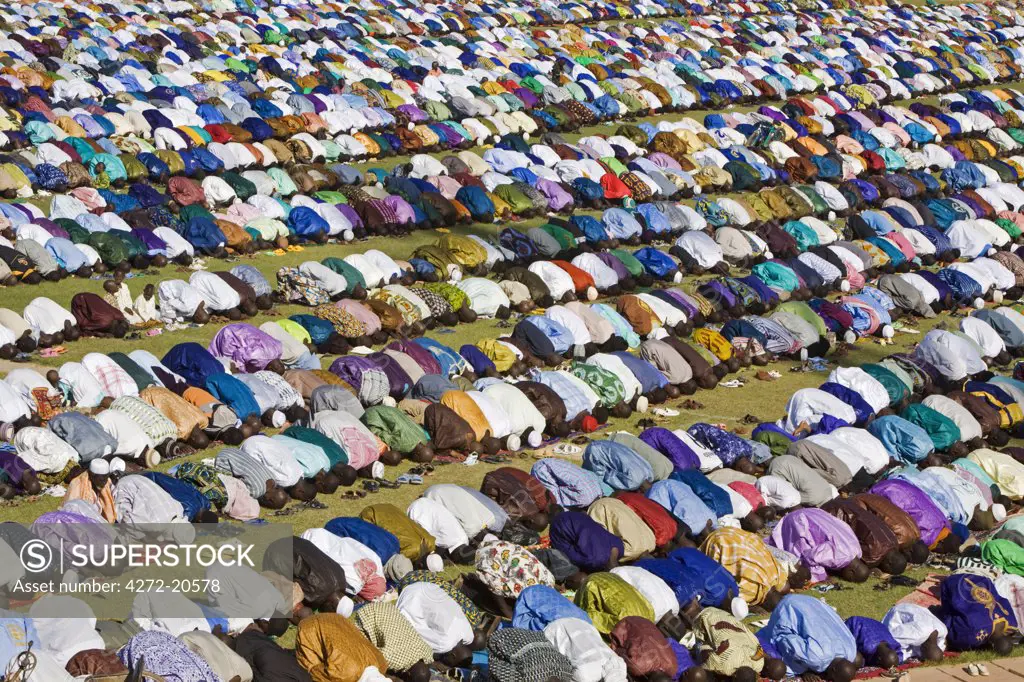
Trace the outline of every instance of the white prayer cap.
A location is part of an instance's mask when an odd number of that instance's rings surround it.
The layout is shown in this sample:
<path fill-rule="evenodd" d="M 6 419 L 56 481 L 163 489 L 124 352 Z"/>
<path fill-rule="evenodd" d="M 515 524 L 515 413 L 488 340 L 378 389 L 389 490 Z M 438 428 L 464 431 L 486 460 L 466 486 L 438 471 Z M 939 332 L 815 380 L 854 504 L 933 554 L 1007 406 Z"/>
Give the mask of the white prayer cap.
<path fill-rule="evenodd" d="M 849 280 L 843 279 L 840 283 L 840 290 L 845 293 L 850 291 L 851 287 Z"/>
<path fill-rule="evenodd" d="M 992 514 L 994 519 L 997 523 L 1001 523 L 1006 519 L 1007 515 L 1007 511 L 1004 505 L 998 503 L 994 503 L 991 507 Z"/>
<path fill-rule="evenodd" d="M 992 296 L 992 300 L 996 303 L 1002 303 L 1004 299 L 1003 292 L 997 289 L 993 291 Z"/>
<path fill-rule="evenodd" d="M 746 602 L 742 598 L 736 597 L 731 600 L 731 612 L 734 617 L 740 620 L 742 620 L 749 615 L 749 608 Z"/>
<path fill-rule="evenodd" d="M 111 464 L 106 460 L 101 458 L 97 458 L 90 461 L 89 468 L 90 472 L 97 475 L 106 475 L 110 473 L 111 469 Z"/>
<path fill-rule="evenodd" d="M 110 460 L 109 465 L 109 472 L 121 472 L 125 471 L 126 467 L 126 463 L 121 457 L 115 457 Z"/>
<path fill-rule="evenodd" d="M 514 452 L 519 450 L 521 446 L 521 440 L 519 436 L 515 434 L 510 434 L 506 441 L 506 445 L 507 449 Z"/>
<path fill-rule="evenodd" d="M 890 339 L 894 337 L 895 330 L 892 326 L 887 324 L 882 327 L 882 337 L 886 339 Z"/>
<path fill-rule="evenodd" d="M 282 427 L 285 424 L 286 420 L 284 413 L 279 410 L 275 410 L 271 416 L 271 420 L 273 428 L 278 429 Z"/>
<path fill-rule="evenodd" d="M 444 564 L 442 559 L 437 553 L 431 553 L 426 560 L 426 565 L 428 570 L 434 572 L 440 572 L 444 570 Z"/>
<path fill-rule="evenodd" d="M 347 596 L 343 596 L 339 601 L 336 608 L 336 612 L 346 618 L 350 617 L 352 615 L 354 608 L 354 603 L 352 599 Z"/>
<path fill-rule="evenodd" d="M 592 286 L 587 288 L 586 293 L 586 297 L 588 301 L 595 301 L 598 297 L 598 290 Z"/>
<path fill-rule="evenodd" d="M 536 448 L 540 446 L 543 441 L 540 432 L 535 430 L 531 431 L 527 438 L 527 444 L 532 448 Z"/>
<path fill-rule="evenodd" d="M 984 309 L 985 305 L 984 300 L 979 297 L 974 299 L 973 303 L 973 307 L 979 310 Z"/>

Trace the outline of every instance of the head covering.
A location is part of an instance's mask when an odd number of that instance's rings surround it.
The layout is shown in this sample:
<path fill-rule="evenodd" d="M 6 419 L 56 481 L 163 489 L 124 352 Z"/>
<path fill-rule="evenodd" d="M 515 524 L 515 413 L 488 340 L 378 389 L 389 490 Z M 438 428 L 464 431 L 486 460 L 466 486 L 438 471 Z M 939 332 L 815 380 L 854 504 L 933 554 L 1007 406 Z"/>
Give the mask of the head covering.
<path fill-rule="evenodd" d="M 488 644 L 489 668 L 491 677 L 498 682 L 547 682 L 551 681 L 570 682 L 573 678 L 573 666 L 570 660 L 560 653 L 545 637 L 543 633 L 513 627 L 499 630 L 490 637 Z"/>

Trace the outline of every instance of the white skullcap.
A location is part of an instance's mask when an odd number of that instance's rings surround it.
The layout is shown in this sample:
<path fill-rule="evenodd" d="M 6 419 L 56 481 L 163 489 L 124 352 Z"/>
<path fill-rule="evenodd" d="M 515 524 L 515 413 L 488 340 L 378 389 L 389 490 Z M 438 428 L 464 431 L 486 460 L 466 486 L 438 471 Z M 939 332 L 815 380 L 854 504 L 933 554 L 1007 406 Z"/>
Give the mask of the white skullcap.
<path fill-rule="evenodd" d="M 110 473 L 111 469 L 111 464 L 106 460 L 101 458 L 97 458 L 90 461 L 89 468 L 90 472 L 97 475 L 106 475 Z"/>
<path fill-rule="evenodd" d="M 442 558 L 437 553 L 431 553 L 426 560 L 426 566 L 429 571 L 436 572 L 440 572 L 444 570 L 444 563 Z"/>
<path fill-rule="evenodd" d="M 844 332 L 843 339 L 847 344 L 851 344 L 855 343 L 857 339 L 857 335 L 851 330 L 846 330 L 848 331 Z"/>
<path fill-rule="evenodd" d="M 379 479 L 383 478 L 385 472 L 385 468 L 382 462 L 378 460 L 371 465 L 371 475 L 373 479 Z"/>
<path fill-rule="evenodd" d="M 890 325 L 887 324 L 882 327 L 881 333 L 883 338 L 890 339 L 894 337 L 895 332 L 894 328 Z"/>
<path fill-rule="evenodd" d="M 985 303 L 982 298 L 979 297 L 974 299 L 973 303 L 973 307 L 979 310 L 984 309 Z"/>
<path fill-rule="evenodd" d="M 527 437 L 527 443 L 529 447 L 533 448 L 537 448 L 542 444 L 543 440 L 541 435 L 539 431 L 533 430 Z"/>
<path fill-rule="evenodd" d="M 702 187 L 699 185 L 695 185 L 693 189 L 693 194 L 698 195 L 702 193 Z"/>
<path fill-rule="evenodd" d="M 415 126 L 416 125 L 412 122 L 409 122 L 407 125 L 407 129 L 411 131 L 414 130 Z"/>
<path fill-rule="evenodd" d="M 731 600 L 731 612 L 734 617 L 740 620 L 742 620 L 749 615 L 749 608 L 746 602 L 742 598 L 736 597 Z"/>
<path fill-rule="evenodd" d="M 682 283 L 683 279 L 683 275 L 680 271 L 676 271 L 676 272 L 673 276 L 673 283 L 677 284 Z"/>
<path fill-rule="evenodd" d="M 395 407 L 397 404 L 396 400 L 390 395 L 383 398 L 382 405 L 389 407 Z"/>
<path fill-rule="evenodd" d="M 994 303 L 999 303 L 1003 302 L 1004 298 L 1003 292 L 997 289 L 993 291 L 992 295 L 992 299 Z"/>
<path fill-rule="evenodd" d="M 598 290 L 592 286 L 587 288 L 586 293 L 586 297 L 588 301 L 595 301 L 598 297 Z"/>
<path fill-rule="evenodd" d="M 284 425 L 286 421 L 286 417 L 283 412 L 279 410 L 275 410 L 272 414 L 271 421 L 273 428 L 278 429 Z"/>
<path fill-rule="evenodd" d="M 342 237 L 344 241 L 350 241 L 354 240 L 355 236 L 354 231 L 347 229 L 342 232 Z"/>
<path fill-rule="evenodd" d="M 506 448 L 509 450 L 514 452 L 519 450 L 521 446 L 521 440 L 519 436 L 515 434 L 510 434 L 506 441 Z"/>
<path fill-rule="evenodd" d="M 642 413 L 646 413 L 649 407 L 649 401 L 647 397 L 641 395 L 637 400 L 636 404 L 636 408 L 637 412 Z"/>
<path fill-rule="evenodd" d="M 850 291 L 851 287 L 850 283 L 847 279 L 843 279 L 840 283 L 840 291 L 846 293 Z"/>
<path fill-rule="evenodd" d="M 801 348 L 800 353 L 800 359 L 801 361 L 805 361 L 807 360 L 809 356 L 808 351 L 806 348 Z"/>
<path fill-rule="evenodd" d="M 829 221 L 834 221 L 837 219 L 837 215 L 835 211 L 829 211 L 828 215 L 827 217 Z"/>
<path fill-rule="evenodd" d="M 992 514 L 994 519 L 997 523 L 1001 523 L 1006 519 L 1007 515 L 1007 511 L 1004 505 L 998 503 L 994 503 L 991 507 Z"/>
<path fill-rule="evenodd" d="M 528 132 L 527 132 L 523 134 L 523 138 L 525 141 L 529 141 L 531 138 L 531 134 Z"/>
<path fill-rule="evenodd" d="M 350 617 L 354 610 L 354 603 L 352 599 L 347 596 L 343 596 L 339 601 L 336 608 L 336 612 L 346 618 Z"/>
<path fill-rule="evenodd" d="M 126 463 L 121 457 L 115 457 L 110 460 L 109 465 L 109 472 L 122 472 L 126 470 Z"/>

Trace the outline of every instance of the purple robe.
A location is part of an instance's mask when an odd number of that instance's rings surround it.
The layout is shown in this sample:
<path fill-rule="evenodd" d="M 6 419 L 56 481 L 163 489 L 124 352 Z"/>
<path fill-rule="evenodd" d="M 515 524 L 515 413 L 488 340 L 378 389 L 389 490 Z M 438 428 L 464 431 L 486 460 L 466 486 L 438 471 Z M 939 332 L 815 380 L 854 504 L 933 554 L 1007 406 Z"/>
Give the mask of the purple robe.
<path fill-rule="evenodd" d="M 551 523 L 550 532 L 551 546 L 563 552 L 571 562 L 587 572 L 594 572 L 606 570 L 613 549 L 617 549 L 620 559 L 624 553 L 624 546 L 622 541 L 584 513 L 567 511 L 557 515 Z"/>
<path fill-rule="evenodd" d="M 686 311 L 688 319 L 692 319 L 698 314 L 699 309 L 691 299 L 682 292 L 672 289 L 666 289 L 662 292 L 676 301 L 678 305 Z"/>
<path fill-rule="evenodd" d="M 0 469 L 14 487 L 21 489 L 24 474 L 33 471 L 31 467 L 14 452 L 4 449 L 0 449 Z"/>
<path fill-rule="evenodd" d="M 263 370 L 270 362 L 281 358 L 282 350 L 282 343 L 268 334 L 249 324 L 241 323 L 224 326 L 211 341 L 208 350 L 216 357 L 230 359 L 247 373 L 251 373 Z"/>
<path fill-rule="evenodd" d="M 559 184 L 544 178 L 540 178 L 536 184 L 536 189 L 542 193 L 547 201 L 549 210 L 557 212 L 560 212 L 572 206 L 574 202 L 572 196 L 567 192 Z"/>
<path fill-rule="evenodd" d="M 884 497 L 910 515 L 919 528 L 922 540 L 928 547 L 933 547 L 943 534 L 943 530 L 951 530 L 950 521 L 946 515 L 931 499 L 923 490 L 905 480 L 895 479 L 888 479 L 879 482 L 870 489 L 870 493 Z"/>
<path fill-rule="evenodd" d="M 612 254 L 608 252 L 603 251 L 596 254 L 603 263 L 614 271 L 619 281 L 630 277 L 630 273 L 621 260 L 616 257 Z"/>
<path fill-rule="evenodd" d="M 361 386 L 363 372 L 372 369 L 381 369 L 378 363 L 366 357 L 348 355 L 340 357 L 332 363 L 329 370 L 358 391 Z"/>
<path fill-rule="evenodd" d="M 427 375 L 440 375 L 442 372 L 440 364 L 434 356 L 422 346 L 411 341 L 405 340 L 393 342 L 387 346 L 388 349 L 395 350 L 409 355 L 423 371 Z"/>
<path fill-rule="evenodd" d="M 806 508 L 789 512 L 776 526 L 768 540 L 769 544 L 798 556 L 809 569 L 813 580 L 819 582 L 826 579 L 829 571 L 840 571 L 854 560 L 862 558 L 862 550 L 856 534 L 846 523 L 818 508 Z"/>
<path fill-rule="evenodd" d="M 411 378 L 393 358 L 383 353 L 378 352 L 370 355 L 368 359 L 376 363 L 377 368 L 384 372 L 388 379 L 390 387 L 389 393 L 396 401 L 404 398 L 411 390 L 414 383 Z"/>
<path fill-rule="evenodd" d="M 67 239 L 70 239 L 69 234 L 65 229 L 53 221 L 46 218 L 33 218 L 32 222 L 46 230 L 52 237 Z"/>
<path fill-rule="evenodd" d="M 357 212 L 348 204 L 339 204 L 335 206 L 345 217 L 351 224 L 353 228 L 359 228 L 363 227 L 363 221 Z"/>
<path fill-rule="evenodd" d="M 684 470 L 700 468 L 700 459 L 685 442 L 668 429 L 661 427 L 652 427 L 641 433 L 638 437 L 647 444 L 668 458 L 676 469 Z"/>

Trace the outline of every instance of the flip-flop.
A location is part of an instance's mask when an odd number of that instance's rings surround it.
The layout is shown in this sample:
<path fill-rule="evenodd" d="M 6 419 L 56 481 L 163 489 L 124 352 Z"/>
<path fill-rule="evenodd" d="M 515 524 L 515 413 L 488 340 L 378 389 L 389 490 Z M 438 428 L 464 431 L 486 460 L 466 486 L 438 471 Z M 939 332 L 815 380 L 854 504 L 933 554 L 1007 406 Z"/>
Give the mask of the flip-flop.
<path fill-rule="evenodd" d="M 400 484 L 419 485 L 423 485 L 423 479 L 420 475 L 409 472 L 401 475 L 396 479 L 396 483 Z"/>
<path fill-rule="evenodd" d="M 679 412 L 671 408 L 657 408 L 652 412 L 656 415 L 660 417 L 674 417 L 679 416 Z"/>

